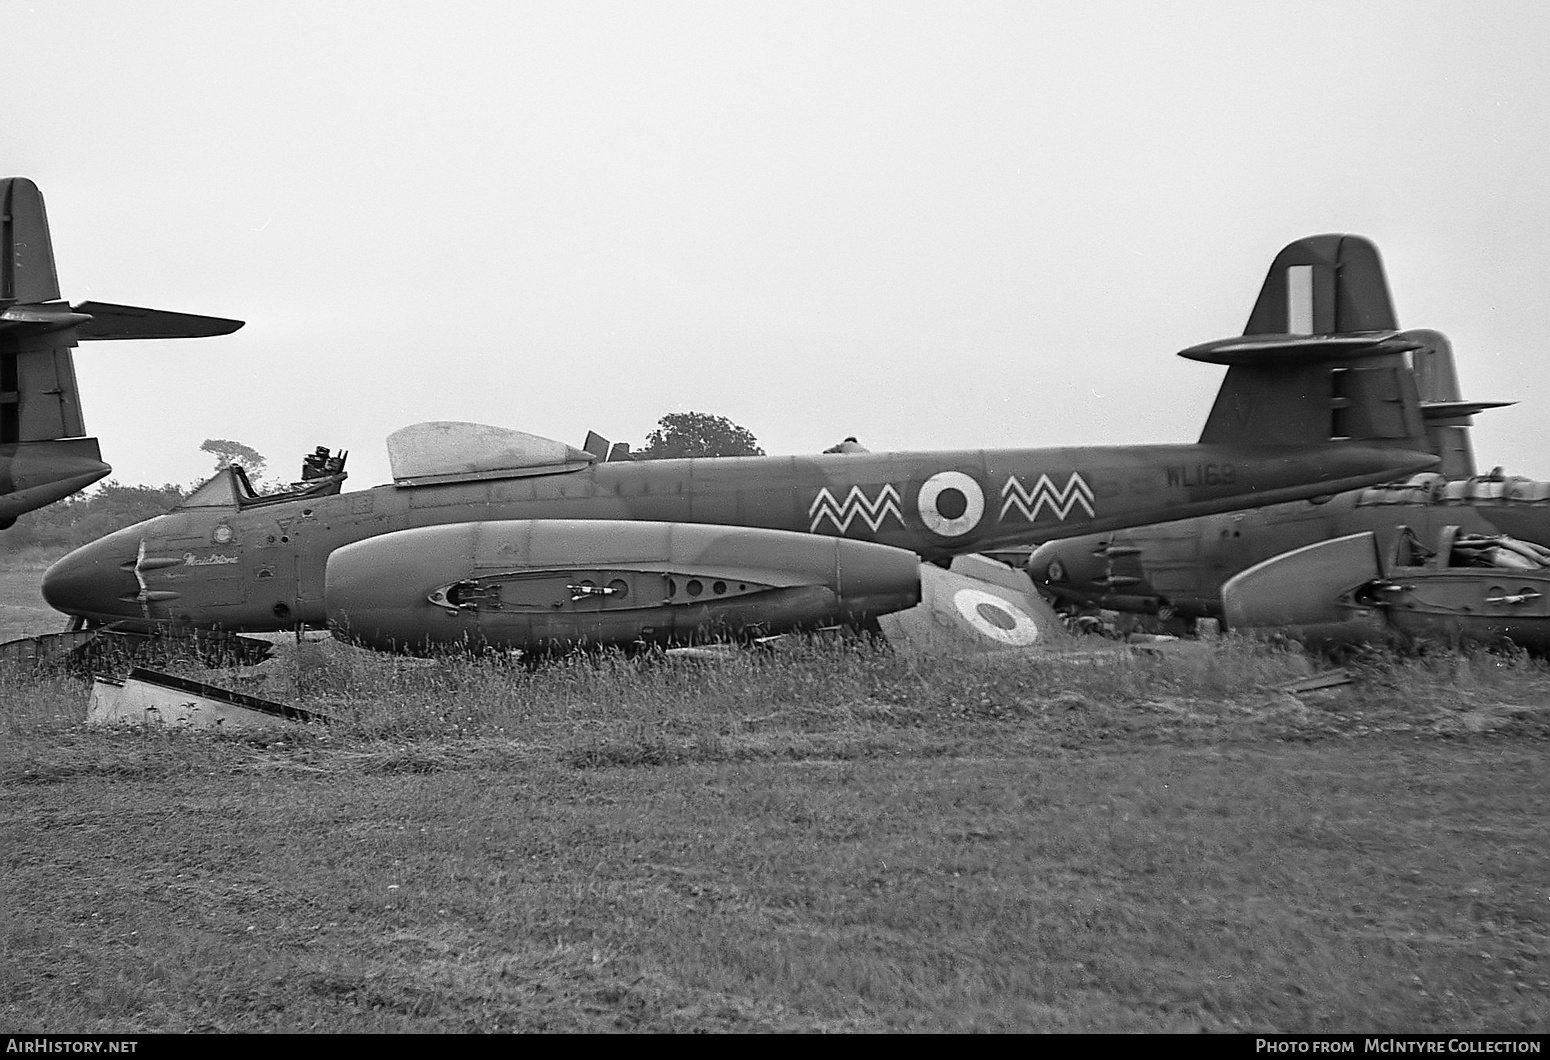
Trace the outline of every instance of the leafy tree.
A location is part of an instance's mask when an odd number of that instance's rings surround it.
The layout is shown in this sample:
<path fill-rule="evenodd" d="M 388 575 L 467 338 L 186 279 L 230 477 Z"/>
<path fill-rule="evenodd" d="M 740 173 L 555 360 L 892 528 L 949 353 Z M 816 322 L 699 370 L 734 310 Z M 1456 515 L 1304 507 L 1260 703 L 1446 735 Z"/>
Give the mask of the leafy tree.
<path fill-rule="evenodd" d="M 645 449 L 634 451 L 636 459 L 657 459 L 695 457 L 752 456 L 766 455 L 751 432 L 721 416 L 692 411 L 665 415 L 659 421 L 659 427 L 647 436 Z"/>
<path fill-rule="evenodd" d="M 186 498 L 187 492 L 183 487 L 171 484 L 160 486 L 125 486 L 113 479 L 88 493 L 77 494 L 19 517 L 14 527 L 0 536 L 3 547 L 18 547 L 32 544 L 63 547 L 78 547 L 114 531 L 166 512 Z"/>
<path fill-rule="evenodd" d="M 249 481 L 255 483 L 259 480 L 267 463 L 266 459 L 254 449 L 240 442 L 222 439 L 207 439 L 200 446 L 200 450 L 213 454 L 216 459 L 215 471 L 218 472 L 233 464 L 240 465 L 247 474 Z"/>

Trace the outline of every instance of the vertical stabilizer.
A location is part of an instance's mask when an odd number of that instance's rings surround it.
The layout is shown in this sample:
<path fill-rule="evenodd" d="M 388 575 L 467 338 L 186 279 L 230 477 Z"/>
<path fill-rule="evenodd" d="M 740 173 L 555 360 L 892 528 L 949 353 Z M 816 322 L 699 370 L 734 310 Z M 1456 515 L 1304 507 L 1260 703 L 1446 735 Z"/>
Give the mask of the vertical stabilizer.
<path fill-rule="evenodd" d="M 1477 473 L 1469 429 L 1473 421 L 1470 415 L 1451 415 L 1451 409 L 1463 400 L 1451 344 L 1443 334 L 1431 330 L 1413 330 L 1405 333 L 1423 344 L 1411 356 L 1431 450 L 1443 460 L 1438 472 L 1450 479 L 1471 478 Z"/>
<path fill-rule="evenodd" d="M 1420 400 L 1429 403 L 1456 403 L 1463 400 L 1450 341 L 1440 332 L 1427 329 L 1410 329 L 1403 334 L 1421 344 L 1411 355 L 1412 366 L 1416 376 Z"/>
<path fill-rule="evenodd" d="M 1361 236 L 1330 234 L 1303 238 L 1285 247 L 1274 259 L 1243 334 L 1328 335 L 1397 330 L 1398 326 L 1381 260 L 1375 245 Z"/>
<path fill-rule="evenodd" d="M 1511 402 L 1473 402 L 1462 399 L 1451 343 L 1437 331 L 1418 329 L 1402 333 L 1419 344 L 1411 355 L 1430 449 L 1443 460 L 1438 470 L 1449 479 L 1467 479 L 1477 474 L 1470 432 L 1474 413 L 1511 404 Z"/>
<path fill-rule="evenodd" d="M 49 229 L 42 197 L 35 183 L 25 177 L 0 178 L 0 305 L 11 303 L 29 304 L 56 301 L 60 298 Z"/>
<path fill-rule="evenodd" d="M 1354 235 L 1318 235 L 1299 240 L 1285 247 L 1274 259 L 1242 337 L 1203 344 L 1181 352 L 1181 356 L 1229 367 L 1200 439 L 1201 443 L 1244 445 L 1312 445 L 1342 440 L 1419 452 L 1428 448 L 1414 376 L 1404 356 L 1419 344 L 1399 332 L 1378 252 L 1369 241 Z"/>

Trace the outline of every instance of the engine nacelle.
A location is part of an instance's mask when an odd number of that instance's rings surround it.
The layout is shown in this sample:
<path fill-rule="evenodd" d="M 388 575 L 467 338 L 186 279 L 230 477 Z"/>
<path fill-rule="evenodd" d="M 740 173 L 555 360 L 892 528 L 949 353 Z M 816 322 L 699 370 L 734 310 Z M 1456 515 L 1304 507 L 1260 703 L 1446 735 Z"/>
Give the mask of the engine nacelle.
<path fill-rule="evenodd" d="M 506 520 L 437 525 L 384 534 L 341 547 L 329 556 L 325 576 L 325 606 L 336 637 L 377 649 L 424 653 L 458 647 L 485 647 L 540 652 L 615 645 L 684 643 L 716 636 L 772 635 L 803 628 L 856 622 L 913 606 L 920 601 L 919 559 L 914 553 L 880 544 L 777 530 L 693 524 L 603 520 Z"/>

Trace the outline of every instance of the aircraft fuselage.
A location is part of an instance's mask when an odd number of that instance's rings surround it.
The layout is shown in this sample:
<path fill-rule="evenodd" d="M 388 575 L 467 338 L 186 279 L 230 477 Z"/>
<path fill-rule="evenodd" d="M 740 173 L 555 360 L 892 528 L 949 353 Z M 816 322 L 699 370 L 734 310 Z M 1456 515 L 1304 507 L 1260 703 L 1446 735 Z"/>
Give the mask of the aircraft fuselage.
<path fill-rule="evenodd" d="M 889 545 L 937 562 L 965 553 L 1339 492 L 1429 467 L 1436 459 L 1428 454 L 1342 442 L 1316 446 L 1181 445 L 821 455 L 595 463 L 381 487 L 358 492 L 212 507 L 187 506 L 118 532 L 66 556 L 45 576 L 44 595 L 57 609 L 96 621 L 253 631 L 324 625 L 328 612 L 323 590 L 329 557 L 338 548 L 376 535 L 441 524 L 496 520 L 619 520 L 752 527 L 850 538 Z"/>

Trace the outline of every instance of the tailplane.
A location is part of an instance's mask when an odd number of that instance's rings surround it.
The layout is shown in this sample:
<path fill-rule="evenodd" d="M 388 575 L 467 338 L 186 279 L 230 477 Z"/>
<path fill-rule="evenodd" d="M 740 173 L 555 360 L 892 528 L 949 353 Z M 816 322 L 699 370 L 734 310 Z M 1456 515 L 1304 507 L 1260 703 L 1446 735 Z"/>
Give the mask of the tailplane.
<path fill-rule="evenodd" d="M 1423 345 L 1413 335 L 1399 332 L 1380 258 L 1373 243 L 1354 235 L 1319 235 L 1296 241 L 1282 250 L 1272 264 L 1242 337 L 1199 345 L 1180 352 L 1183 357 L 1229 367 L 1200 439 L 1202 443 L 1249 445 L 1311 445 L 1337 441 L 1422 452 L 1429 449 L 1416 382 L 1405 355 Z"/>

